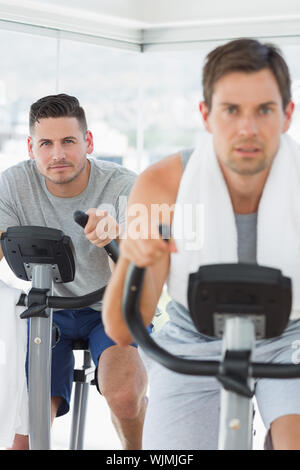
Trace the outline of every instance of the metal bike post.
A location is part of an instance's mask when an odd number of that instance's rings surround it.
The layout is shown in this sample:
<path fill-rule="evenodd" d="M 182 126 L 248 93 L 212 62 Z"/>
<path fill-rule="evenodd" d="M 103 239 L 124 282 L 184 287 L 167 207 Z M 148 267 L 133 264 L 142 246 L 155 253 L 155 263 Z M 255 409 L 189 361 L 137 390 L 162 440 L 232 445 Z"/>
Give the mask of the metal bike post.
<path fill-rule="evenodd" d="M 51 420 L 51 355 L 52 333 L 52 309 L 45 310 L 49 314 L 49 318 L 34 317 L 30 319 L 29 354 L 28 369 L 29 407 L 29 433 L 30 449 L 35 450 L 49 450 L 51 447 L 51 438 L 50 434 Z M 52 265 L 36 265 L 33 267 L 32 280 L 32 286 L 38 288 L 49 288 L 49 295 L 51 295 L 52 285 Z"/>
<path fill-rule="evenodd" d="M 88 399 L 90 384 L 89 382 L 81 383 L 83 382 L 76 382 L 75 386 L 74 401 L 71 429 L 70 446 L 70 450 L 83 450 L 84 446 L 84 437 L 86 417 Z M 89 351 L 84 351 L 84 360 L 83 369 L 87 369 L 91 367 L 91 356 Z"/>
<path fill-rule="evenodd" d="M 221 393 L 221 404 L 219 442 L 218 446 L 220 450 L 247 450 L 252 448 L 252 430 L 253 408 L 252 399 L 247 398 L 236 393 L 222 388 Z M 252 321 L 246 318 L 236 317 L 226 319 L 225 330 L 223 338 L 223 355 L 228 350 L 236 351 L 239 350 L 246 350 L 253 351 L 255 340 L 254 326 Z M 252 391 L 253 379 L 248 379 L 248 385 Z"/>

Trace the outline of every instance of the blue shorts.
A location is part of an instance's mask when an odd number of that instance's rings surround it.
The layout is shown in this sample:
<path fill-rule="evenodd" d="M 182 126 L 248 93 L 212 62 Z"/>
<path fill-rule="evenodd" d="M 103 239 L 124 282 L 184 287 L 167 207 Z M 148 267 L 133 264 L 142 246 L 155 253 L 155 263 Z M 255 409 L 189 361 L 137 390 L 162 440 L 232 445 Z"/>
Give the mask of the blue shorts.
<path fill-rule="evenodd" d="M 57 416 L 61 416 L 65 414 L 69 411 L 71 394 L 73 381 L 74 357 L 72 346 L 73 341 L 79 339 L 88 341 L 89 347 L 94 364 L 97 367 L 101 353 L 106 349 L 116 344 L 105 333 L 100 312 L 88 307 L 77 310 L 61 310 L 53 312 L 53 322 L 60 328 L 60 339 L 52 351 L 51 391 L 51 396 L 58 396 L 63 399 L 58 411 Z M 147 330 L 151 333 L 153 327 L 149 326 Z M 97 384 L 97 374 L 95 374 L 95 379 Z M 136 343 L 132 343 L 133 346 L 137 347 Z"/>

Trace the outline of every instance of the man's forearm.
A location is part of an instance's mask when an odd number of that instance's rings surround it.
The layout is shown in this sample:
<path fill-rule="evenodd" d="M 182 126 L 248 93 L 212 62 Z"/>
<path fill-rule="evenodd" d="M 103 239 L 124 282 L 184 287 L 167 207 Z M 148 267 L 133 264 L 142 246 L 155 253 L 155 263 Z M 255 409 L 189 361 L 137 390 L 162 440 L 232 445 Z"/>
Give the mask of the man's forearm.
<path fill-rule="evenodd" d="M 123 316 L 122 309 L 122 300 L 129 261 L 127 259 L 120 257 L 109 282 L 104 295 L 102 317 L 106 332 L 118 345 L 126 345 L 131 343 L 132 339 Z M 148 268 L 145 274 L 143 289 L 140 301 L 140 311 L 145 325 L 149 325 L 154 315 L 156 306 L 159 296 L 154 283 L 151 268 Z"/>

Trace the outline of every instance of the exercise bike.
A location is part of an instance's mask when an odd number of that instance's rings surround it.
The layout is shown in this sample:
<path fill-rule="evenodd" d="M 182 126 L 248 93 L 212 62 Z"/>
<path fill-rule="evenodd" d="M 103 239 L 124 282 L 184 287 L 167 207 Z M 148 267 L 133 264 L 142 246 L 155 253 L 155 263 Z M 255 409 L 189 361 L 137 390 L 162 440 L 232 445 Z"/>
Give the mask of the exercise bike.
<path fill-rule="evenodd" d="M 190 274 L 188 288 L 188 303 L 190 314 L 197 331 L 201 334 L 222 339 L 223 353 L 221 361 L 212 361 L 190 360 L 175 356 L 162 348 L 150 337 L 143 323 L 139 309 L 139 300 L 142 289 L 145 269 L 137 267 L 131 263 L 127 272 L 122 307 L 125 320 L 132 336 L 139 345 L 151 358 L 170 370 L 183 374 L 203 376 L 213 376 L 222 384 L 218 450 L 252 450 L 252 432 L 254 384 L 254 378 L 300 378 L 300 365 L 250 362 L 256 339 L 266 339 L 280 336 L 287 326 L 291 310 L 292 288 L 290 279 L 283 276 L 280 270 L 252 264 L 221 264 L 201 266 L 197 272 Z"/>
<path fill-rule="evenodd" d="M 53 228 L 30 226 L 18 226 L 9 228 L 1 234 L 1 247 L 7 263 L 18 278 L 25 281 L 31 281 L 32 287 L 28 294 L 22 293 L 19 300 L 18 305 L 27 307 L 20 317 L 24 319 L 29 319 L 30 325 L 28 361 L 29 430 L 30 450 L 51 450 L 51 434 L 50 430 L 51 412 L 51 351 L 59 340 L 59 331 L 52 321 L 52 309 L 77 309 L 89 306 L 101 300 L 104 293 L 105 287 L 83 296 L 73 297 L 64 297 L 52 296 L 53 283 L 64 283 L 73 281 L 75 274 L 75 252 L 72 240 L 61 231 Z M 91 356 L 88 350 L 88 346 L 81 341 L 76 341 L 72 349 L 84 349 L 84 363 L 82 369 L 74 370 L 75 392 L 71 431 L 70 448 L 78 450 L 83 448 L 84 436 L 84 428 L 89 385 L 92 381 L 94 376 L 94 369 L 91 363 Z M 114 240 L 104 248 L 113 261 L 117 261 L 118 253 L 118 246 Z M 80 211 L 75 211 L 74 216 L 75 221 L 84 228 L 88 220 L 88 215 Z"/>

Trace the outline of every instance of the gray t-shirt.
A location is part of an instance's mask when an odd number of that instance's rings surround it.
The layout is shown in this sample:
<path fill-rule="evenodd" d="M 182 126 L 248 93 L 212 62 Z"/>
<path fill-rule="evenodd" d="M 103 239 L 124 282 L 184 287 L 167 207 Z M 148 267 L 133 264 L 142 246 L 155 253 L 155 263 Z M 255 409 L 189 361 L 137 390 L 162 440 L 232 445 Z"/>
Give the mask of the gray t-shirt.
<path fill-rule="evenodd" d="M 38 171 L 34 160 L 27 160 L 5 170 L 0 176 L 0 230 L 5 231 L 9 226 L 32 225 L 61 229 L 66 235 L 71 237 L 75 250 L 76 271 L 74 281 L 64 284 L 54 284 L 54 295 L 65 296 L 80 296 L 98 289 L 106 285 L 111 273 L 106 252 L 103 248 L 97 247 L 87 240 L 81 227 L 74 222 L 73 215 L 75 210 L 85 211 L 91 208 L 98 208 L 109 209 L 110 214 L 115 216 L 119 224 L 123 224 L 125 220 L 127 199 L 136 177 L 133 172 L 117 164 L 89 158 L 91 169 L 88 185 L 82 193 L 74 197 L 68 198 L 56 197 L 49 192 L 46 186 L 45 179 Z M 98 303 L 92 307 L 98 310 L 102 305 Z"/>
<path fill-rule="evenodd" d="M 246 263 L 256 263 L 257 241 L 257 213 L 252 213 L 250 214 L 235 214 L 235 218 L 238 238 L 238 261 Z M 187 309 L 183 305 L 173 300 L 167 305 L 167 311 L 171 320 L 175 322 L 179 326 L 185 329 L 191 329 L 192 331 L 196 331 L 195 327 Z M 181 150 L 181 155 L 183 170 L 184 171 L 191 155 L 194 149 L 187 149 L 182 151 Z"/>
<path fill-rule="evenodd" d="M 247 214 L 235 214 L 235 218 L 237 230 L 238 238 L 238 258 L 239 262 L 250 263 L 256 263 L 257 239 L 257 212 L 253 213 Z"/>

